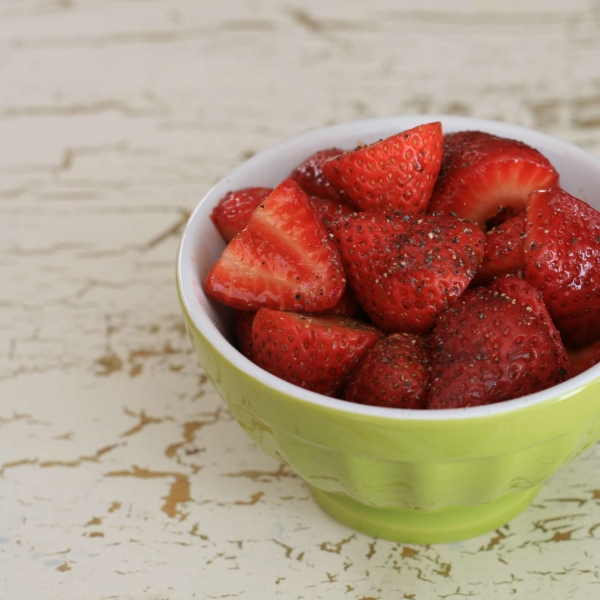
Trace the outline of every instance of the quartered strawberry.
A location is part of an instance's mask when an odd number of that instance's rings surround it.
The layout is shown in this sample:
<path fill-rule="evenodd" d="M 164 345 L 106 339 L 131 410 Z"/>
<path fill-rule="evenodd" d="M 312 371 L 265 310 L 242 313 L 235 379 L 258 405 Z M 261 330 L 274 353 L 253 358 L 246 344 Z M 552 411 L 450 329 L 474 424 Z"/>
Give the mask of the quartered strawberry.
<path fill-rule="evenodd" d="M 514 269 L 524 269 L 524 262 L 523 243 L 525 224 L 525 212 L 512 218 L 486 232 L 484 256 L 475 276 L 475 282 L 481 284 L 489 283 L 495 278 Z"/>
<path fill-rule="evenodd" d="M 435 122 L 416 127 L 370 145 L 356 148 L 326 162 L 322 166 L 324 174 L 338 191 L 342 199 L 346 199 L 359 211 L 371 210 L 385 212 L 393 210 L 401 210 L 406 213 L 419 213 L 425 211 L 441 166 L 443 147 L 443 139 L 441 123 Z"/>
<path fill-rule="evenodd" d="M 211 214 L 211 219 L 226 242 L 231 241 L 240 231 L 246 227 L 252 213 L 272 192 L 274 188 L 258 187 L 252 187 L 228 192 L 219 202 Z"/>
<path fill-rule="evenodd" d="M 233 333 L 236 344 L 241 353 L 250 360 L 253 361 L 252 338 L 252 326 L 256 311 L 233 310 Z"/>
<path fill-rule="evenodd" d="M 345 279 L 338 252 L 330 240 L 326 229 L 316 215 L 306 195 L 292 179 L 285 179 L 253 213 L 246 228 L 231 241 L 210 271 L 205 282 L 205 290 L 207 294 L 227 305 L 244 310 L 257 310 L 262 307 L 268 307 L 301 311 L 322 311 L 332 307 L 338 302 L 345 288 Z"/>
<path fill-rule="evenodd" d="M 570 350 L 569 354 L 574 376 L 579 374 L 587 370 L 600 362 L 600 340 L 591 344 L 575 350 Z"/>
<path fill-rule="evenodd" d="M 555 341 L 550 334 L 546 323 L 531 310 L 506 295 L 487 288 L 480 288 L 467 292 L 450 307 L 438 316 L 434 333 L 431 382 L 427 400 L 427 409 L 456 408 L 489 404 L 518 397 L 548 388 L 564 380 L 561 361 L 557 359 Z"/>
<path fill-rule="evenodd" d="M 376 325 L 389 332 L 423 333 L 433 326 L 436 315 L 460 295 L 469 284 L 482 257 L 484 244 L 484 233 L 471 223 L 451 216 L 407 215 L 398 212 L 386 214 L 367 211 L 343 217 L 330 227 L 332 238 L 341 255 L 349 285 L 367 314 Z"/>
<path fill-rule="evenodd" d="M 353 373 L 344 392 L 344 398 L 352 402 L 376 406 L 384 406 L 396 408 L 424 409 L 430 374 L 430 347 L 423 337 L 407 333 L 395 333 L 376 343 L 363 357 Z"/>
<path fill-rule="evenodd" d="M 482 229 L 486 229 L 486 222 L 501 212 L 512 209 L 523 210 L 530 192 L 534 190 L 553 187 L 558 184 L 558 174 L 552 165 L 540 152 L 521 142 L 478 131 L 463 131 L 445 135 L 443 164 L 428 209 L 430 213 L 454 214 L 477 223 Z"/>
<path fill-rule="evenodd" d="M 343 200 L 338 192 L 324 175 L 322 168 L 323 163 L 332 158 L 342 154 L 343 150 L 336 148 L 329 148 L 317 152 L 310 156 L 293 171 L 290 177 L 297 182 L 302 189 L 308 194 L 338 201 Z"/>
<path fill-rule="evenodd" d="M 592 343 L 600 338 L 600 213 L 584 202 L 559 189 L 532 192 L 527 207 L 526 235 L 524 247 L 525 261 L 525 275 L 529 283 L 541 291 L 545 303 L 566 345 L 575 347 Z"/>
<path fill-rule="evenodd" d="M 291 383 L 318 393 L 331 396 L 337 394 L 345 384 L 350 372 L 365 352 L 384 335 L 380 330 L 355 319 L 333 316 L 302 315 L 297 313 L 265 309 L 258 311 L 253 324 L 252 332 L 254 357 L 256 364 L 273 374 Z"/>

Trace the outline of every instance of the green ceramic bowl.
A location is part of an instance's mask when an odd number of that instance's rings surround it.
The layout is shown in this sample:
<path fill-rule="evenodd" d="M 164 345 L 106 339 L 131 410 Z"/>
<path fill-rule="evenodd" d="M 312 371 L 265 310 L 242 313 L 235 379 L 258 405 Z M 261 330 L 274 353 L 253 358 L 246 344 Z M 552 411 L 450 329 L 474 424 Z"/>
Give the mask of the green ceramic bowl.
<path fill-rule="evenodd" d="M 358 530 L 377 537 L 412 543 L 441 543 L 473 537 L 503 525 L 527 507 L 549 476 L 600 438 L 600 365 L 549 390 L 490 406 L 432 411 L 415 411 L 364 406 L 325 397 L 289 384 L 254 365 L 230 344 L 229 312 L 206 297 L 201 287 L 208 271 L 225 246 L 208 215 L 225 192 L 248 186 L 275 186 L 312 152 L 332 146 L 351 149 L 360 143 L 369 143 L 423 123 L 440 120 L 446 133 L 471 128 L 521 140 L 542 151 L 560 172 L 563 188 L 600 209 L 600 160 L 573 145 L 527 129 L 506 124 L 449 116 L 413 115 L 359 121 L 316 130 L 283 143 L 252 158 L 221 180 L 203 199 L 191 217 L 182 239 L 177 264 L 177 284 L 186 326 L 204 371 L 243 429 L 266 453 L 290 466 L 305 480 L 318 504 L 333 517 Z"/>

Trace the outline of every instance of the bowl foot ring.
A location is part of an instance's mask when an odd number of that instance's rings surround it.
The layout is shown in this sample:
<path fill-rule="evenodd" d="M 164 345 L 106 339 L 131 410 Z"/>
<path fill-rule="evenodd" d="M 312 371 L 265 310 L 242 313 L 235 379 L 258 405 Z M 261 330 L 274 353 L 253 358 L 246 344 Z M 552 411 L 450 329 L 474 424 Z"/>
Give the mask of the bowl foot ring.
<path fill-rule="evenodd" d="M 350 527 L 371 536 L 403 543 L 425 544 L 448 543 L 467 539 L 490 532 L 504 525 L 526 509 L 534 500 L 540 489 L 541 485 L 522 491 L 508 493 L 489 503 L 472 506 L 455 506 L 433 511 L 423 511 L 400 507 L 379 508 L 365 505 L 345 495 L 324 491 L 309 485 L 310 491 L 320 507 L 332 517 Z"/>

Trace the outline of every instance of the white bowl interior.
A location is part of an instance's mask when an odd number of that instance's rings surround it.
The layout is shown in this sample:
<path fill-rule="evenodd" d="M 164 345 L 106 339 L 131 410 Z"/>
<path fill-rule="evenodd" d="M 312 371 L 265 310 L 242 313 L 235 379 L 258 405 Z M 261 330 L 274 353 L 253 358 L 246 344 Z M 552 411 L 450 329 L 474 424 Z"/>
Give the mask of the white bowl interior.
<path fill-rule="evenodd" d="M 479 130 L 522 141 L 539 150 L 546 156 L 559 172 L 561 185 L 565 190 L 600 210 L 600 159 L 571 144 L 541 133 L 510 124 L 453 116 L 431 115 L 409 115 L 356 121 L 314 130 L 284 142 L 255 156 L 231 172 L 215 185 L 201 201 L 189 220 L 181 242 L 177 263 L 178 286 L 188 313 L 196 326 L 218 351 L 232 363 L 266 384 L 303 400 L 358 413 L 405 419 L 438 419 L 479 417 L 516 409 L 553 398 L 563 400 L 577 392 L 581 388 L 600 377 L 600 364 L 572 379 L 552 388 L 525 397 L 485 406 L 431 411 L 383 408 L 355 404 L 327 397 L 305 390 L 271 375 L 248 360 L 229 343 L 230 330 L 228 309 L 207 298 L 203 290 L 203 283 L 211 266 L 219 256 L 225 245 L 220 235 L 210 219 L 211 212 L 221 198 L 229 191 L 251 186 L 275 187 L 302 161 L 318 150 L 334 146 L 349 150 L 360 144 L 370 143 L 424 123 L 441 121 L 444 133 L 463 130 Z"/>

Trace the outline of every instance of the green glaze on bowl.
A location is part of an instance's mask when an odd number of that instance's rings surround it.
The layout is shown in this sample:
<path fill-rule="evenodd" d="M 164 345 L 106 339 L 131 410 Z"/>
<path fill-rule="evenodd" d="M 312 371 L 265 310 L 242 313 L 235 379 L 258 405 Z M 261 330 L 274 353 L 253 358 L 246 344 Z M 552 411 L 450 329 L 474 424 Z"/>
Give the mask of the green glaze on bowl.
<path fill-rule="evenodd" d="M 559 170 L 563 187 L 594 205 L 589 195 L 600 188 L 600 161 L 572 145 L 514 126 L 455 117 L 410 116 L 362 121 L 311 132 L 258 155 L 237 169 L 211 190 L 190 219 L 179 251 L 177 274 L 179 296 L 188 332 L 204 371 L 243 429 L 268 454 L 292 467 L 307 483 L 321 508 L 345 524 L 374 536 L 410 543 L 438 543 L 464 539 L 490 531 L 509 521 L 531 503 L 543 482 L 564 464 L 600 439 L 600 365 L 561 385 L 530 396 L 484 407 L 435 411 L 415 411 L 369 407 L 323 397 L 280 380 L 252 364 L 228 343 L 228 312 L 205 297 L 201 283 L 224 246 L 208 215 L 227 190 L 253 185 L 274 185 L 312 152 L 329 146 L 354 147 L 358 141 L 368 142 L 432 120 L 441 120 L 445 130 L 478 129 L 523 140 L 546 154 Z"/>

